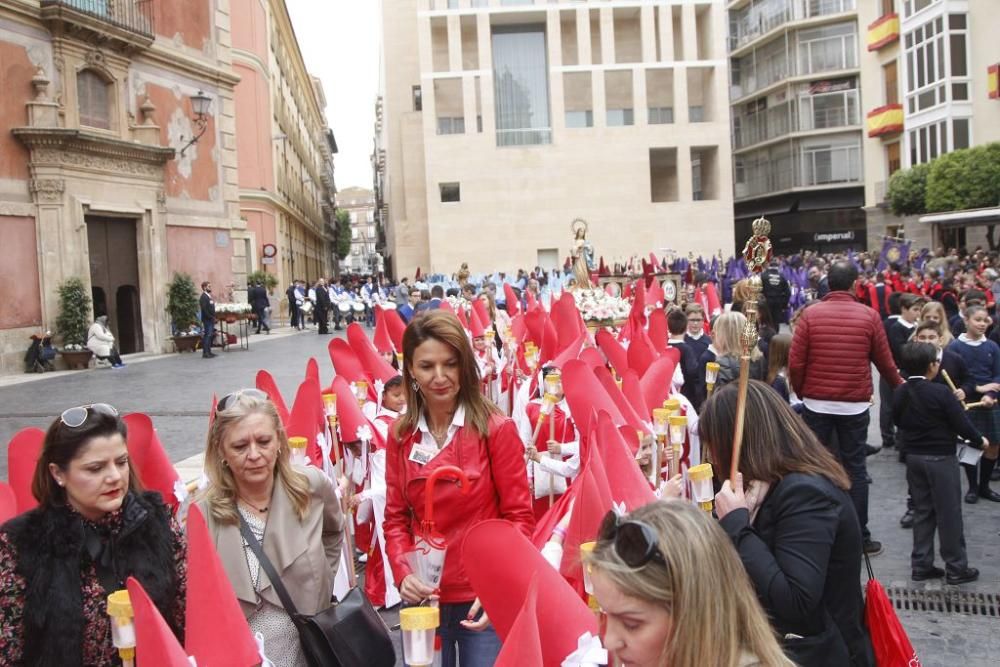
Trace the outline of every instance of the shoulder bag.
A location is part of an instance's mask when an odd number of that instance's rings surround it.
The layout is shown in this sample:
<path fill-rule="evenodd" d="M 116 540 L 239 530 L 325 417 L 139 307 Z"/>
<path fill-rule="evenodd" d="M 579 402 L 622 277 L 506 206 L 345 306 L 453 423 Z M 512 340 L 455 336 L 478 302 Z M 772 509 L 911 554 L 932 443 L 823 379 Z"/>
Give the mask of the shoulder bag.
<path fill-rule="evenodd" d="M 299 613 L 274 567 L 244 519 L 240 515 L 240 531 L 270 581 L 284 608 L 297 628 L 304 655 L 309 667 L 393 667 L 395 663 L 395 651 L 388 628 L 359 587 L 353 587 L 339 603 L 311 616 Z"/>

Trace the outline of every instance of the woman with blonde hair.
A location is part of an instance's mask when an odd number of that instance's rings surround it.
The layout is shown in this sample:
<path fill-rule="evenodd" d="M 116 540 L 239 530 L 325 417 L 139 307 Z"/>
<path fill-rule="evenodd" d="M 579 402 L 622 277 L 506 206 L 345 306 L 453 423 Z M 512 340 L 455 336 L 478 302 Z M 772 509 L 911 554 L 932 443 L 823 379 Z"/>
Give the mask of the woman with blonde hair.
<path fill-rule="evenodd" d="M 707 350 L 699 359 L 698 387 L 697 392 L 699 411 L 707 396 L 707 388 L 705 384 L 705 368 L 708 362 L 716 362 L 720 367 L 716 381 L 715 390 L 739 378 L 742 349 L 741 336 L 748 320 L 743 313 L 730 311 L 717 316 L 712 326 L 712 341 Z M 766 377 L 766 362 L 759 348 L 755 347 L 751 352 L 750 378 L 761 380 Z"/>
<path fill-rule="evenodd" d="M 687 503 L 656 501 L 620 518 L 613 510 L 604 518 L 594 551 L 585 561 L 605 623 L 604 644 L 620 664 L 638 667 L 751 667 L 791 667 L 792 663 L 784 655 L 736 553 L 723 530 L 707 514 Z"/>
<path fill-rule="evenodd" d="M 222 562 L 252 631 L 263 634 L 270 658 L 279 666 L 297 667 L 306 664 L 296 628 L 245 536 L 247 528 L 271 561 L 299 614 L 313 615 L 330 607 L 334 578 L 340 562 L 345 522 L 334 486 L 321 470 L 311 467 L 292 467 L 285 430 L 274 406 L 265 393 L 256 389 L 242 389 L 220 399 L 208 436 L 204 467 L 211 484 L 198 502 Z"/>
<path fill-rule="evenodd" d="M 480 615 L 480 606 L 462 565 L 459 547 L 468 529 L 484 519 L 506 518 L 529 538 L 535 525 L 524 460 L 525 450 L 513 421 L 505 417 L 480 391 L 479 369 L 468 337 L 455 314 L 438 309 L 410 322 L 403 336 L 403 379 L 407 394 L 407 411 L 394 422 L 387 445 L 386 466 L 387 502 L 384 525 L 386 551 L 404 602 L 417 605 L 432 599 L 439 600 L 443 667 L 454 667 L 459 656 L 463 667 L 484 667 L 494 664 L 501 642 L 485 614 Z M 414 551 L 416 536 L 421 535 L 426 496 L 433 494 L 435 527 L 448 544 L 439 586 L 433 588 L 414 571 L 406 554 Z M 426 485 L 431 473 L 445 466 L 457 466 L 469 481 L 464 489 L 447 477 L 431 489 Z"/>
<path fill-rule="evenodd" d="M 813 667 L 869 667 L 874 664 L 871 645 L 863 621 L 864 607 L 860 582 L 862 531 L 848 491 L 851 482 L 842 466 L 780 396 L 766 384 L 751 380 L 747 390 L 743 439 L 736 480 L 726 480 L 716 499 L 716 515 L 733 543 L 764 608 L 783 641 L 786 652 L 796 663 Z M 701 438 L 720 477 L 731 471 L 738 388 L 732 384 L 713 393 L 698 420 Z"/>
<path fill-rule="evenodd" d="M 940 345 L 942 348 L 948 346 L 954 338 L 948 325 L 948 318 L 944 307 L 940 302 L 934 301 L 928 301 L 922 308 L 920 315 L 919 322 L 932 322 L 937 325 L 940 338 Z"/>

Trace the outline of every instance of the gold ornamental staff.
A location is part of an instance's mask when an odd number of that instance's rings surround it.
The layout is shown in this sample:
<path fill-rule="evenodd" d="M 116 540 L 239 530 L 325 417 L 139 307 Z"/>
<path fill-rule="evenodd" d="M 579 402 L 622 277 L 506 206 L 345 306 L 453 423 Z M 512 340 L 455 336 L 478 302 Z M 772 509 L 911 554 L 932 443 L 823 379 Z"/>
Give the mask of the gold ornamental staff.
<path fill-rule="evenodd" d="M 746 324 L 741 336 L 742 352 L 740 360 L 740 369 L 737 410 L 734 434 L 733 452 L 729 480 L 734 486 L 739 466 L 745 420 L 746 400 L 749 378 L 751 355 L 758 342 L 757 316 L 757 306 L 762 287 L 760 275 L 771 258 L 773 250 L 772 245 L 768 237 L 771 227 L 770 222 L 761 216 L 752 223 L 752 236 L 747 242 L 743 251 L 743 256 L 751 273 L 749 279 L 749 295 L 744 304 L 744 313 L 746 317 Z"/>

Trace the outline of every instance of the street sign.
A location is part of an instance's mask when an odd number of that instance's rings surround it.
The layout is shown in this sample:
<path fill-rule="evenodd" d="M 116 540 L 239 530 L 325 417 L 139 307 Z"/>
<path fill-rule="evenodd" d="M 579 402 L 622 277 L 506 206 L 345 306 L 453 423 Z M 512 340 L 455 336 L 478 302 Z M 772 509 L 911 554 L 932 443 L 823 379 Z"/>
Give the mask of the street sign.
<path fill-rule="evenodd" d="M 262 264 L 267 265 L 271 265 L 275 264 L 275 258 L 273 257 L 263 257 L 262 260 Z"/>

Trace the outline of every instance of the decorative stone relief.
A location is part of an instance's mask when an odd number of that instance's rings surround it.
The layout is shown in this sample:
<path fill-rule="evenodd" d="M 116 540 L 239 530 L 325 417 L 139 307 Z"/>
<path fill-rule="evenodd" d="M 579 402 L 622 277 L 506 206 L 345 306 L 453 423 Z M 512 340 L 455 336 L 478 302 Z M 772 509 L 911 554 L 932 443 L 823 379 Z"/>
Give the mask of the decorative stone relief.
<path fill-rule="evenodd" d="M 156 198 L 157 202 L 157 208 L 158 212 L 163 214 L 167 213 L 167 199 L 166 194 L 164 190 L 158 190 Z"/>
<path fill-rule="evenodd" d="M 78 167 L 89 170 L 98 170 L 131 175 L 154 177 L 162 177 L 162 166 L 118 158 L 69 152 L 53 149 L 38 148 L 32 151 L 32 162 L 40 164 L 51 164 Z"/>
<path fill-rule="evenodd" d="M 61 203 L 63 194 L 65 190 L 65 182 L 61 179 L 46 179 L 31 179 L 29 186 L 31 191 L 35 196 L 36 202 L 40 204 L 45 203 Z"/>

